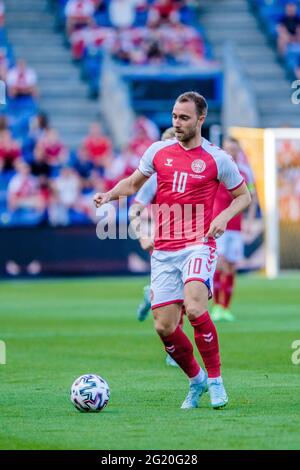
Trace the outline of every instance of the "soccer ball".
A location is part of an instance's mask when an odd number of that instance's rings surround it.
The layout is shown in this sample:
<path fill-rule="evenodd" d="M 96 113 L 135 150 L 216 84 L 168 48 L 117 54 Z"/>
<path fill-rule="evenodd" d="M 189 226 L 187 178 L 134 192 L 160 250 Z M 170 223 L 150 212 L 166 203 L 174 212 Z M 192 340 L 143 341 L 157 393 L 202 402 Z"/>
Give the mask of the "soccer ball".
<path fill-rule="evenodd" d="M 82 412 L 99 412 L 105 408 L 109 400 L 110 395 L 110 391 L 108 383 L 104 379 L 97 375 L 93 374 L 86 374 L 77 378 L 74 382 L 71 387 L 71 401 L 78 410 Z"/>

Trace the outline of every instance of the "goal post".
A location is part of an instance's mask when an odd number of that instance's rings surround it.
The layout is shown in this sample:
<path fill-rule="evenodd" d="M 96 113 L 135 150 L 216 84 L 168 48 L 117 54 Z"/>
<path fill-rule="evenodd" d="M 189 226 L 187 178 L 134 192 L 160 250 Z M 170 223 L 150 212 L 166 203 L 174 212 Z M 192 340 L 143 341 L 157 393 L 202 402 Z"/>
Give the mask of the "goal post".
<path fill-rule="evenodd" d="M 269 129 L 239 128 L 235 127 L 229 129 L 229 134 L 238 139 L 251 167 L 254 174 L 259 204 L 263 215 L 264 229 L 264 268 L 267 278 L 276 278 L 282 269 L 300 269 L 300 129 L 291 128 Z"/>

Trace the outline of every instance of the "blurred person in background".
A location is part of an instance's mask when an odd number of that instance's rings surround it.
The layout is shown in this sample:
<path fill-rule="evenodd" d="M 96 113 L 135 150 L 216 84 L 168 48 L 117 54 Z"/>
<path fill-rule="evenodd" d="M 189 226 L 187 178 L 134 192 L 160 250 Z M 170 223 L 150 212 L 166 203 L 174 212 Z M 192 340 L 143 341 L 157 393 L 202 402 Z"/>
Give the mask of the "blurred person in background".
<path fill-rule="evenodd" d="M 17 141 L 13 139 L 10 131 L 7 125 L 7 120 L 5 116 L 1 116 L 0 119 L 0 159 L 3 163 L 2 165 L 3 171 L 8 171 L 13 169 L 15 161 L 21 157 L 21 150 L 20 146 Z"/>
<path fill-rule="evenodd" d="M 8 71 L 7 76 L 7 81 L 8 93 L 11 98 L 30 97 L 34 98 L 38 95 L 37 84 L 37 77 L 35 72 L 32 68 L 28 67 L 24 60 L 18 60 L 15 66 Z"/>
<path fill-rule="evenodd" d="M 293 43 L 300 43 L 300 17 L 297 11 L 297 4 L 294 2 L 288 2 L 285 7 L 285 15 L 281 18 L 277 28 L 278 35 L 277 42 L 278 51 L 280 55 L 285 55 L 288 44 Z"/>
<path fill-rule="evenodd" d="M 8 207 L 11 213 L 22 212 L 26 220 L 26 212 L 32 212 L 37 216 L 42 215 L 46 207 L 46 202 L 43 194 L 39 186 L 38 181 L 30 172 L 30 166 L 25 162 L 20 159 L 15 162 L 15 167 L 16 173 L 9 182 L 7 194 L 8 203 Z"/>
<path fill-rule="evenodd" d="M 169 0 L 155 0 L 152 4 L 150 8 L 148 18 L 148 22 L 149 26 L 153 27 L 157 27 L 164 24 L 173 23 L 177 23 L 179 20 L 178 10 L 181 4 L 177 1 Z"/>
<path fill-rule="evenodd" d="M 68 1 L 65 7 L 66 25 L 66 31 L 68 36 L 70 36 L 74 30 L 93 25 L 94 21 L 93 16 L 95 12 L 95 3 L 91 0 L 68 0 Z"/>
<path fill-rule="evenodd" d="M 81 183 L 79 175 L 72 167 L 64 166 L 60 171 L 58 177 L 51 182 L 52 194 L 49 210 L 49 220 L 52 225 L 67 225 L 71 222 L 70 217 L 70 210 L 72 209 L 76 210 L 77 204 L 80 198 L 81 190 Z"/>
<path fill-rule="evenodd" d="M 111 22 L 114 28 L 130 28 L 133 24 L 135 20 L 135 12 L 137 0 L 110 0 L 108 8 L 109 16 Z"/>
<path fill-rule="evenodd" d="M 0 0 L 0 27 L 1 29 L 4 25 L 5 21 L 5 4 L 3 0 Z"/>
<path fill-rule="evenodd" d="M 8 59 L 7 58 L 5 49 L 1 49 L 0 47 L 0 79 L 6 82 L 7 78 L 7 74 L 9 67 Z"/>
<path fill-rule="evenodd" d="M 110 139 L 104 135 L 100 123 L 95 122 L 90 125 L 89 133 L 84 140 L 79 150 L 79 154 L 83 154 L 86 161 L 90 161 L 94 166 L 103 170 L 109 167 L 112 161 L 112 143 Z"/>
<path fill-rule="evenodd" d="M 33 157 L 34 153 L 34 149 L 37 143 L 46 132 L 49 128 L 49 123 L 48 118 L 46 114 L 41 112 L 32 117 L 29 122 L 29 132 L 25 137 L 23 141 L 23 152 L 25 160 L 31 161 Z"/>
<path fill-rule="evenodd" d="M 218 260 L 214 278 L 214 304 L 211 316 L 214 321 L 234 321 L 235 318 L 230 309 L 231 302 L 235 284 L 237 264 L 243 257 L 244 253 L 244 245 L 242 231 L 242 221 L 243 213 L 236 216 L 229 221 L 225 233 L 217 241 Z M 250 166 L 240 160 L 241 148 L 239 142 L 235 138 L 229 137 L 224 140 L 223 147 L 226 152 L 231 155 L 246 183 L 252 197 L 251 204 L 247 210 L 248 228 L 251 227 L 255 217 L 256 207 L 255 187 Z M 233 199 L 231 194 L 221 182 L 215 198 L 213 217 L 215 217 L 230 205 Z"/>
<path fill-rule="evenodd" d="M 52 167 L 56 167 L 60 165 L 65 163 L 68 157 L 68 152 L 61 139 L 58 133 L 55 129 L 51 128 L 46 128 L 41 134 L 41 136 L 37 142 L 36 146 L 34 150 L 35 159 L 41 162 L 45 162 Z"/>

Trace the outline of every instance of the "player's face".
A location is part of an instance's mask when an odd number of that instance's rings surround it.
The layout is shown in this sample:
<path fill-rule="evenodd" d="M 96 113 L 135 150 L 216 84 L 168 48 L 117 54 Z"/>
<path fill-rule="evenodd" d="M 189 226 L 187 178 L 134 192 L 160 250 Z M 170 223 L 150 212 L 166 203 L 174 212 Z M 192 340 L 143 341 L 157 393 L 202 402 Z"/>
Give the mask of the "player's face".
<path fill-rule="evenodd" d="M 176 102 L 173 109 L 172 118 L 172 123 L 175 130 L 175 136 L 177 140 L 183 143 L 186 143 L 193 139 L 196 135 L 200 133 L 201 126 L 204 118 L 199 118 L 196 111 L 196 107 L 194 102 L 189 101 L 181 103 Z"/>

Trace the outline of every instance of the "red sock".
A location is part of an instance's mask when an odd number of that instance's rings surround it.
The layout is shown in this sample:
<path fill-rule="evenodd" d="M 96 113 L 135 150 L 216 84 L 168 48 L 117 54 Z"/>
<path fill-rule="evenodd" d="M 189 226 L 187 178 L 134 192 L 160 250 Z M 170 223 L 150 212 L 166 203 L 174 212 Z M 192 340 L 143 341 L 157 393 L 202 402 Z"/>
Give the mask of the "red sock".
<path fill-rule="evenodd" d="M 209 378 L 213 378 L 221 376 L 220 369 L 220 355 L 219 350 L 218 337 L 216 329 L 210 317 L 208 312 L 207 311 L 191 323 L 194 328 L 195 341 L 206 368 Z"/>
<path fill-rule="evenodd" d="M 234 282 L 234 274 L 229 273 L 223 273 L 223 275 L 221 281 L 221 289 L 222 293 L 221 298 L 221 304 L 222 304 L 224 308 L 228 308 L 229 305 L 231 300 L 233 290 Z"/>
<path fill-rule="evenodd" d="M 200 367 L 195 358 L 193 352 L 193 348 L 192 344 L 179 325 L 174 332 L 170 335 L 166 337 L 160 336 L 160 337 L 164 344 L 166 352 L 172 357 L 186 374 L 190 378 L 195 377 L 200 371 Z"/>
<path fill-rule="evenodd" d="M 218 270 L 216 270 L 214 276 L 214 283 L 213 281 L 214 290 L 213 288 L 214 292 L 213 295 L 215 304 L 219 304 L 220 302 L 220 297 L 221 279 L 222 271 Z"/>

